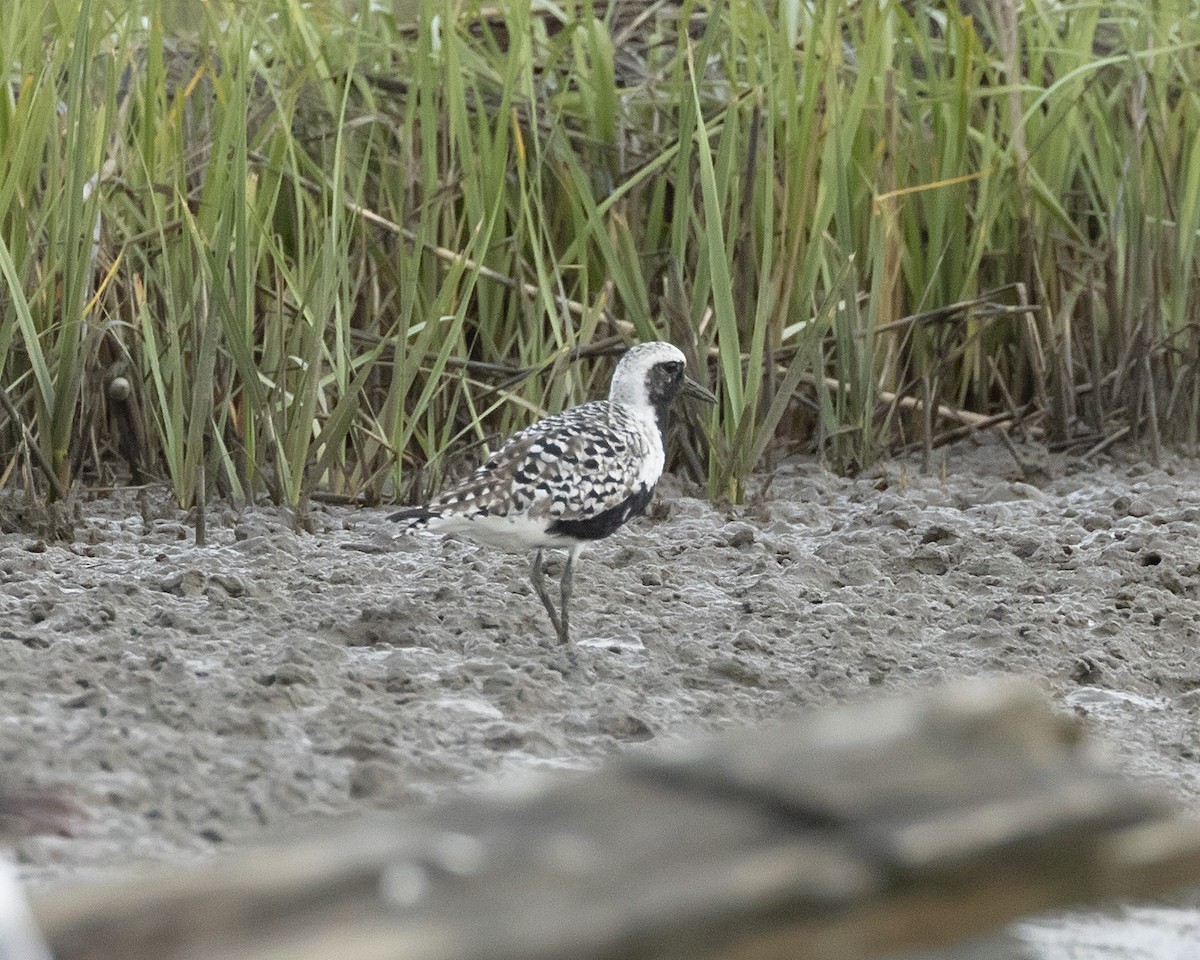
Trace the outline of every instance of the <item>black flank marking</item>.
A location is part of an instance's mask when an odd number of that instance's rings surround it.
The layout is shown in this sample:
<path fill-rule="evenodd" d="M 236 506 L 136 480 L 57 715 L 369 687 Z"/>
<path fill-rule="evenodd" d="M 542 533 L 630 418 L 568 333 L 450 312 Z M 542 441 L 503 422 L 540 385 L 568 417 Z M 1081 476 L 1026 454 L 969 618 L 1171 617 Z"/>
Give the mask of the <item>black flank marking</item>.
<path fill-rule="evenodd" d="M 652 499 L 654 488 L 644 486 L 619 504 L 585 520 L 555 520 L 547 527 L 547 533 L 564 535 L 580 540 L 599 540 L 611 535 L 633 516 L 641 515 Z"/>

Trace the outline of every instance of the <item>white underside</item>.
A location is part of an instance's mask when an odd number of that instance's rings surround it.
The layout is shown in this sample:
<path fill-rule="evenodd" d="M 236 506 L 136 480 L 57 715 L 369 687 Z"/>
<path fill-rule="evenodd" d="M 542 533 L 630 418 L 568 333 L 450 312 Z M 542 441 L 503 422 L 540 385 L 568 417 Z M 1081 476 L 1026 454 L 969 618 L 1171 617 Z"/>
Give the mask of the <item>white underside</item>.
<path fill-rule="evenodd" d="M 540 548 L 580 549 L 582 541 L 572 537 L 546 533 L 546 521 L 517 516 L 513 517 L 446 517 L 430 519 L 424 530 L 441 534 L 458 533 L 491 547 L 510 552 L 525 552 Z"/>

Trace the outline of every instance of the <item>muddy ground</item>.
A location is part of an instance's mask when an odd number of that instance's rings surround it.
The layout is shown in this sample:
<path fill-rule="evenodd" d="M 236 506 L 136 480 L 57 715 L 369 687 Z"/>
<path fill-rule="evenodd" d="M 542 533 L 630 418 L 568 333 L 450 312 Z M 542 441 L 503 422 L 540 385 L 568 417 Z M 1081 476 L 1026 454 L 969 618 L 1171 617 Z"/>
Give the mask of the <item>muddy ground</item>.
<path fill-rule="evenodd" d="M 97 873 L 142 860 L 187 862 L 301 817 L 416 804 L 530 768 L 590 768 L 626 745 L 767 719 L 799 708 L 994 671 L 1035 676 L 1063 709 L 1079 712 L 1132 774 L 1159 783 L 1200 817 L 1200 464 L 1179 458 L 1157 468 L 1119 458 L 1093 463 L 1046 457 L 985 441 L 955 447 L 929 476 L 914 462 L 892 463 L 857 479 L 840 478 L 805 459 L 788 463 L 741 508 L 716 508 L 679 482 L 665 480 L 651 514 L 585 554 L 577 569 L 572 648 L 557 647 L 521 557 L 432 536 L 397 539 L 384 511 L 315 506 L 306 519 L 271 509 L 209 508 L 209 546 L 196 548 L 191 527 L 160 490 L 81 503 L 73 542 L 38 537 L 12 499 L 1 508 L 0 617 L 0 770 L 41 784 L 69 784 L 90 816 L 73 837 L 29 837 L 15 844 L 22 872 L 30 884 Z M 1045 958 L 1200 956 L 1199 894 L 1183 896 L 1150 927 L 1185 942 L 1184 952 L 1107 952 L 1058 922 L 1022 929 Z"/>

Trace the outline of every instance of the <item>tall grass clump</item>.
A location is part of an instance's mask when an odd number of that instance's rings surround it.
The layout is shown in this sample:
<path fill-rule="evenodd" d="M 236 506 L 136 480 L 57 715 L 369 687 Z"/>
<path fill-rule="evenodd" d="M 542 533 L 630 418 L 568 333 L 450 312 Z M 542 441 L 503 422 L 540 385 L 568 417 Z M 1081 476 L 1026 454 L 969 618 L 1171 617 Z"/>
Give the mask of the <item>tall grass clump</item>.
<path fill-rule="evenodd" d="M 1200 442 L 1200 343 L 1196 290 L 1200 189 L 1200 26 L 1185 0 L 1151 4 L 986 0 L 966 6 L 852 2 L 512 3 L 488 9 L 436 0 L 387 5 L 352 2 L 86 0 L 80 6 L 8 0 L 0 24 L 0 482 L 58 498 L 79 484 L 168 482 L 184 507 L 218 496 L 298 503 L 315 494 L 375 500 L 423 495 L 528 420 L 602 392 L 614 351 L 635 338 L 676 341 L 721 399 L 715 410 L 685 417 L 673 449 L 713 497 L 741 498 L 747 477 L 795 450 L 813 450 L 838 470 L 860 470 L 888 451 L 933 448 L 980 429 L 1002 429 L 1086 456 L 1128 436 L 1156 455 L 1163 444 Z"/>

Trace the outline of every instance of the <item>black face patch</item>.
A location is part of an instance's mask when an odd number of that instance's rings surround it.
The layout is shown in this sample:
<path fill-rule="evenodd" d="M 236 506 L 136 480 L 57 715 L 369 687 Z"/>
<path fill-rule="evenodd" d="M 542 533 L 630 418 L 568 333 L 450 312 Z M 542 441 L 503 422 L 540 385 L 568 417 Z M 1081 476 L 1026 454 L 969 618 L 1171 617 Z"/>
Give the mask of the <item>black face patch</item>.
<path fill-rule="evenodd" d="M 656 418 L 660 431 L 665 435 L 668 425 L 669 407 L 682 386 L 684 377 L 684 364 L 679 361 L 664 361 L 653 366 L 647 374 L 646 386 L 648 399 L 655 410 Z"/>

